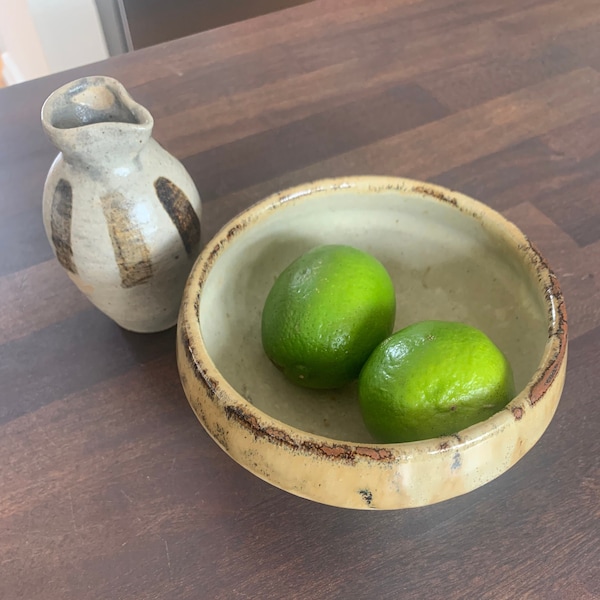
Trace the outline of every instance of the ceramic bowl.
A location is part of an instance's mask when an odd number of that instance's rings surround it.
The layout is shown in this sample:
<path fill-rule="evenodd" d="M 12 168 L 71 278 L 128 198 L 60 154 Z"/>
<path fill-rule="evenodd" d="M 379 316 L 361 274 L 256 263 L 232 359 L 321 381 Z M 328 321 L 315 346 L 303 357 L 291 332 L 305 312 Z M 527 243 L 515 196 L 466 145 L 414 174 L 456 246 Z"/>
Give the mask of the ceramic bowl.
<path fill-rule="evenodd" d="M 552 419 L 562 391 L 566 370 L 567 328 L 565 309 L 557 280 L 538 251 L 516 227 L 490 208 L 461 194 L 433 185 L 400 178 L 353 177 L 318 181 L 278 193 L 244 211 L 224 227 L 203 250 L 188 279 L 179 316 L 177 343 L 178 366 L 185 393 L 200 422 L 218 445 L 238 463 L 265 481 L 299 496 L 334 506 L 367 509 L 393 509 L 426 505 L 469 492 L 504 473 L 536 443 Z M 328 243 L 350 244 L 374 255 L 386 266 L 394 281 L 397 297 L 396 330 L 422 319 L 463 321 L 481 329 L 502 349 L 513 367 L 518 395 L 497 414 L 454 435 L 410 443 L 378 444 L 369 436 L 360 415 L 355 384 L 337 391 L 310 391 L 291 385 L 266 357 L 261 346 L 261 311 L 274 279 L 293 259 L 313 247 Z"/>

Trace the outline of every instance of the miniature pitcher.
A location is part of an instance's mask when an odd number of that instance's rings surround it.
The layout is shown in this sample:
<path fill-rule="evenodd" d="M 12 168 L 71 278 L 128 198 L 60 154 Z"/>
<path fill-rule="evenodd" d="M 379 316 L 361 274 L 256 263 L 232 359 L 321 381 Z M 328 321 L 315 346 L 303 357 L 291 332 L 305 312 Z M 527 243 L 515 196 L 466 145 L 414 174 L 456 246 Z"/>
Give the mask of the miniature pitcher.
<path fill-rule="evenodd" d="M 46 101 L 42 109 L 42 124 L 46 133 L 60 152 L 51 167 L 45 183 L 43 199 L 43 215 L 46 232 L 57 259 L 77 286 L 93 304 L 125 329 L 138 332 L 155 332 L 169 328 L 176 323 L 182 292 L 189 272 L 200 250 L 200 199 L 194 183 L 182 164 L 152 139 L 153 119 L 149 111 L 135 102 L 119 82 L 111 78 L 98 76 L 79 79 L 56 90 Z"/>

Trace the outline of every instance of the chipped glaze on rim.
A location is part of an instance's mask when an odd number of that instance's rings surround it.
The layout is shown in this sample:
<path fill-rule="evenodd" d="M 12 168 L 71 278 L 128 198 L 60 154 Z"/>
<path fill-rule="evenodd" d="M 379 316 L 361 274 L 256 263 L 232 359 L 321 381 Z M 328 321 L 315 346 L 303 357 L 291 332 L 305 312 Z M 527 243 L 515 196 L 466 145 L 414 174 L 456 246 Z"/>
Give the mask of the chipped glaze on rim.
<path fill-rule="evenodd" d="M 232 458 L 259 477 L 294 494 L 327 504 L 355 508 L 403 508 L 434 503 L 472 490 L 497 477 L 518 461 L 539 439 L 552 418 L 560 397 L 565 378 L 568 329 L 565 305 L 557 278 L 542 255 L 520 230 L 497 212 L 478 201 L 440 186 L 403 178 L 361 176 L 319 180 L 276 193 L 246 209 L 224 226 L 205 247 L 198 259 L 187 282 L 179 317 L 177 344 L 177 358 L 182 384 L 192 408 L 208 433 Z M 291 202 L 302 201 L 308 197 L 341 189 L 350 189 L 369 194 L 392 191 L 416 194 L 450 205 L 469 217 L 479 220 L 492 235 L 498 236 L 515 248 L 538 283 L 538 289 L 543 292 L 547 315 L 548 335 L 540 365 L 526 386 L 505 408 L 486 420 L 452 435 L 428 440 L 395 444 L 354 443 L 308 433 L 275 419 L 249 403 L 222 377 L 205 348 L 198 318 L 203 287 L 215 262 L 240 233 Z M 284 483 L 260 463 L 250 464 L 236 449 L 235 436 L 226 435 L 227 428 L 234 427 L 245 439 L 245 445 L 257 444 L 261 453 L 267 443 L 305 461 L 326 461 L 331 465 L 359 468 L 367 480 L 372 469 L 394 472 L 396 467 L 413 463 L 423 466 L 429 461 L 436 460 L 452 468 L 459 453 L 473 452 L 511 428 L 524 426 L 531 424 L 531 434 L 525 441 L 521 437 L 508 462 L 474 475 L 468 484 L 421 494 L 399 489 L 396 498 L 382 497 L 393 495 L 392 488 L 376 492 L 362 488 L 348 500 L 332 497 L 330 488 L 321 493 L 322 482 L 317 485 Z M 208 419 L 208 410 L 219 417 Z"/>

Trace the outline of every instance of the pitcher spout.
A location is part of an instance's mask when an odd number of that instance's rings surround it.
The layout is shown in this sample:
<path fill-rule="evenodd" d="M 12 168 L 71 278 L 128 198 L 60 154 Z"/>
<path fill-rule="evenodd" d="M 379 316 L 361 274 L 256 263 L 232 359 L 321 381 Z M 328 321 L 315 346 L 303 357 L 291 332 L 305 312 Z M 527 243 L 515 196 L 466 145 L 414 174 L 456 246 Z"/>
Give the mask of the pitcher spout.
<path fill-rule="evenodd" d="M 76 80 L 61 87 L 48 97 L 42 108 L 42 122 L 45 132 L 57 148 L 62 151 L 66 161 L 98 162 L 98 154 L 104 155 L 107 166 L 114 161 L 111 160 L 116 154 L 120 163 L 128 155 L 136 155 L 151 136 L 154 123 L 152 116 L 148 110 L 133 100 L 122 84 L 113 78 L 101 76 L 92 76 Z"/>

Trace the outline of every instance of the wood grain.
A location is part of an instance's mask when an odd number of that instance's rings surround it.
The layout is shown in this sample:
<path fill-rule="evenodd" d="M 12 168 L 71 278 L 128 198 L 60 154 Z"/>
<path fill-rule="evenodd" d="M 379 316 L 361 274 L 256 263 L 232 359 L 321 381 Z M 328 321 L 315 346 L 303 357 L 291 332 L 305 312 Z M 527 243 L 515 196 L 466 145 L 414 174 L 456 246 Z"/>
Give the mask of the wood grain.
<path fill-rule="evenodd" d="M 598 407 L 600 336 L 600 14 L 597 0 L 509 0 L 499 3 L 459 0 L 319 0 L 0 91 L 0 532 L 0 599 L 120 599 L 367 598 L 397 599 L 572 600 L 600 598 L 600 414 Z M 536 447 L 505 475 L 468 495 L 422 509 L 384 513 L 349 512 L 315 504 L 274 489 L 238 467 L 206 436 L 186 403 L 176 372 L 173 330 L 157 335 L 127 334 L 98 311 L 74 288 L 54 258 L 42 226 L 41 201 L 44 179 L 56 152 L 40 130 L 39 111 L 43 100 L 61 84 L 88 73 L 116 76 L 155 117 L 155 137 L 186 164 L 203 198 L 202 241 L 243 208 L 280 188 L 323 176 L 374 173 L 428 179 L 468 193 L 507 215 L 542 251 L 560 278 L 568 307 L 571 337 L 567 383 L 556 417 Z"/>

